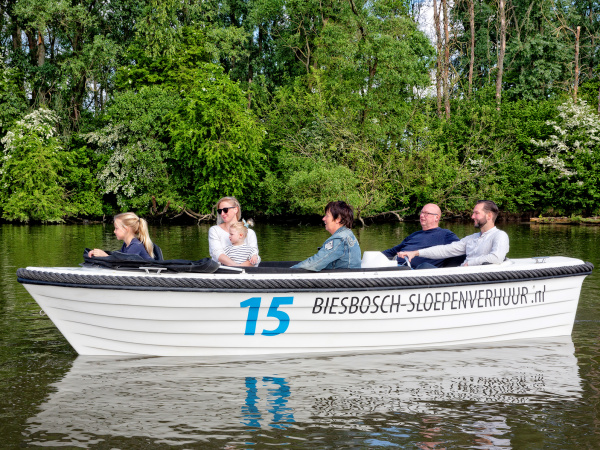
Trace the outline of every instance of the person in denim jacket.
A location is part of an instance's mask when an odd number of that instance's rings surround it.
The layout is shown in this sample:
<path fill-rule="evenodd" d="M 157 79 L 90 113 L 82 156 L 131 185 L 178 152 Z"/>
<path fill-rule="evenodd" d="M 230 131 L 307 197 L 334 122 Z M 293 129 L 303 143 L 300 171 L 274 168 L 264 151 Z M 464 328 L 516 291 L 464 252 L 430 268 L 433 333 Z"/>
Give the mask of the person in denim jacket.
<path fill-rule="evenodd" d="M 359 244 L 351 230 L 353 223 L 353 210 L 351 206 L 342 201 L 337 201 L 328 203 L 325 209 L 325 215 L 322 220 L 325 224 L 325 228 L 332 235 L 325 242 L 316 254 L 291 267 L 294 268 L 300 268 L 313 271 L 319 271 L 325 269 L 336 269 L 357 268 L 361 268 L 361 252 Z"/>

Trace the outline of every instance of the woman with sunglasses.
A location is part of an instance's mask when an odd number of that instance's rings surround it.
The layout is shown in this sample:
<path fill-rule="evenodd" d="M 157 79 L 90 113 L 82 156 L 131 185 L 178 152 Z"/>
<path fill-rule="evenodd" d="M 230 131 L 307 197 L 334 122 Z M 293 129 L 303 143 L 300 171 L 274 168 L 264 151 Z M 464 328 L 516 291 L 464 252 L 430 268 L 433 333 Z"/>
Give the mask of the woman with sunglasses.
<path fill-rule="evenodd" d="M 235 223 L 241 220 L 241 207 L 238 201 L 235 197 L 222 197 L 217 204 L 217 225 L 212 226 L 209 230 L 209 251 L 213 260 L 227 266 L 254 266 L 249 261 L 239 264 L 234 261 L 225 254 L 224 248 L 231 244 L 229 237 L 230 226 Z M 249 229 L 244 243 L 255 250 L 256 255 L 258 255 L 258 247 L 256 235 L 253 230 Z M 244 221 L 245 226 L 249 225 Z M 260 256 L 257 261 L 260 262 Z"/>

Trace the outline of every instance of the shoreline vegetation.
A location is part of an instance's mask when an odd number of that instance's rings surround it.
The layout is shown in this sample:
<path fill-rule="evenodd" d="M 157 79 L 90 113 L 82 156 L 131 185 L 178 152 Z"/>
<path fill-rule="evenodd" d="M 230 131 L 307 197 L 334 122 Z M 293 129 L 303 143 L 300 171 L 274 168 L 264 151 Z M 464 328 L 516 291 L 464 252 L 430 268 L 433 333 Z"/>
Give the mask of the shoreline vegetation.
<path fill-rule="evenodd" d="M 245 210 L 270 220 L 321 215 L 328 201 L 343 200 L 354 207 L 357 224 L 410 219 L 425 203 L 437 203 L 446 214 L 466 217 L 478 198 L 494 200 L 507 218 L 532 216 L 581 217 L 580 223 L 593 223 L 600 212 L 600 80 L 598 44 L 600 18 L 586 2 L 537 2 L 513 0 L 509 6 L 495 0 L 453 2 L 438 6 L 428 30 L 421 25 L 431 3 L 408 0 L 293 0 L 190 2 L 147 0 L 90 3 L 34 0 L 11 2 L 0 13 L 0 220 L 17 223 L 65 223 L 111 217 L 127 210 L 154 221 L 211 221 L 215 202 L 223 196 L 236 196 Z"/>
<path fill-rule="evenodd" d="M 600 225 L 600 216 L 588 217 L 574 216 L 569 217 L 533 217 L 529 220 L 533 223 L 546 224 L 587 224 Z"/>
<path fill-rule="evenodd" d="M 528 214 L 514 214 L 501 212 L 497 220 L 497 224 L 508 223 L 529 223 L 533 225 L 555 224 L 566 225 L 600 225 L 600 216 L 589 217 L 573 216 L 532 216 Z M 252 218 L 256 223 L 271 224 L 286 224 L 292 226 L 322 225 L 322 215 L 301 215 L 269 216 L 251 211 L 244 218 Z M 171 225 L 216 224 L 216 216 L 212 214 L 200 215 L 188 215 L 162 216 L 149 216 L 144 218 L 154 226 Z M 381 214 L 376 217 L 363 220 L 355 220 L 354 228 L 385 223 L 419 223 L 419 216 L 414 214 L 403 216 L 395 214 Z M 97 224 L 111 224 L 113 219 L 111 215 L 98 218 L 71 218 L 60 223 L 55 222 L 46 224 L 88 225 Z M 441 221 L 448 223 L 471 223 L 470 211 L 463 214 L 448 214 L 443 216 Z M 6 224 L 11 223 L 0 219 L 0 224 Z M 41 224 L 41 222 L 23 223 L 24 224 Z"/>

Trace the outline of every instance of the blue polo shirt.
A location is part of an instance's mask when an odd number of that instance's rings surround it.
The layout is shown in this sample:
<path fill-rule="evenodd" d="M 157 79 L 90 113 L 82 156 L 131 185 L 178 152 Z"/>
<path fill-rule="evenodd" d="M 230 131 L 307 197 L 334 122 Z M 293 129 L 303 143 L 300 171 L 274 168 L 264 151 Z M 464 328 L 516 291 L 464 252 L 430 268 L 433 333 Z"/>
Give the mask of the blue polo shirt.
<path fill-rule="evenodd" d="M 386 250 L 382 252 L 389 258 L 391 258 L 401 251 L 412 251 L 439 245 L 445 245 L 460 240 L 454 233 L 447 229 L 437 228 L 427 230 L 421 230 L 413 233 L 407 237 L 399 244 L 392 248 Z M 437 267 L 441 267 L 445 259 L 430 259 L 417 256 L 411 262 L 412 267 L 417 267 L 423 263 L 428 263 Z M 404 261 L 399 261 L 400 265 Z"/>

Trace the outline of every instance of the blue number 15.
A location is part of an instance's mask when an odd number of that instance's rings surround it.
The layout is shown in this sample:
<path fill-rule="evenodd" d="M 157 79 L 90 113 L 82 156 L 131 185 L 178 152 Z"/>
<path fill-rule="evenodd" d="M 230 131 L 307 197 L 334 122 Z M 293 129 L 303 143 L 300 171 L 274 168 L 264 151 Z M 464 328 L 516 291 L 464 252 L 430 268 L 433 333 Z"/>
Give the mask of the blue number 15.
<path fill-rule="evenodd" d="M 261 335 L 269 336 L 273 336 L 284 333 L 289 326 L 290 317 L 286 312 L 278 310 L 279 306 L 284 305 L 289 305 L 293 304 L 293 297 L 274 297 L 272 300 L 268 310 L 267 317 L 272 317 L 279 320 L 279 324 L 275 330 L 263 330 Z M 254 297 L 239 303 L 242 308 L 248 307 L 249 308 L 245 331 L 245 335 L 254 335 L 256 331 L 256 327 L 258 319 L 258 314 L 260 309 L 261 297 Z"/>

